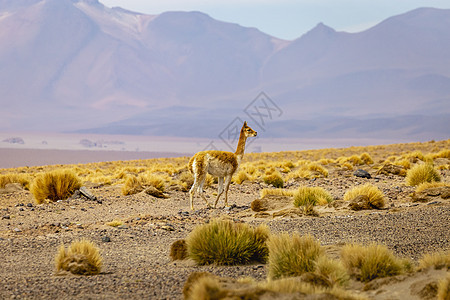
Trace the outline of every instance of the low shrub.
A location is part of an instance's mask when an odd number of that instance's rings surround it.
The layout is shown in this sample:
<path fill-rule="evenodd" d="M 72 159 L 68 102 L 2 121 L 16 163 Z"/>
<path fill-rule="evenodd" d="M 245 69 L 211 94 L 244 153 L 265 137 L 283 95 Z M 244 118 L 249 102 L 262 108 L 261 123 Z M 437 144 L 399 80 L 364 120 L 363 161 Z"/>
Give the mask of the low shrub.
<path fill-rule="evenodd" d="M 366 152 L 365 152 L 360 155 L 360 157 L 361 161 L 365 164 L 370 165 L 368 164 L 373 164 L 374 162 L 371 156 Z"/>
<path fill-rule="evenodd" d="M 294 195 L 294 191 L 292 190 L 288 190 L 280 188 L 274 189 L 269 189 L 265 188 L 260 191 L 260 197 L 263 198 L 269 195 L 284 196 L 292 197 Z"/>
<path fill-rule="evenodd" d="M 214 264 L 223 265 L 233 265 L 250 263 L 251 261 L 265 262 L 267 258 L 268 252 L 266 241 L 269 235 L 269 230 L 267 226 L 261 225 L 255 228 L 243 223 L 237 223 L 227 220 L 212 220 L 210 223 L 197 226 L 189 235 L 186 240 L 188 251 L 188 256 L 200 265 Z"/>
<path fill-rule="evenodd" d="M 102 260 L 99 249 L 91 242 L 86 240 L 82 240 L 80 241 L 76 241 L 71 243 L 67 250 L 62 244 L 55 259 L 56 269 L 57 271 L 61 271 L 61 270 L 70 272 L 74 274 L 83 275 L 92 275 L 99 274 L 101 270 L 102 264 Z"/>
<path fill-rule="evenodd" d="M 407 171 L 406 178 L 405 177 L 406 183 L 407 185 L 411 186 L 415 186 L 425 182 L 437 182 L 441 181 L 441 177 L 439 172 L 434 168 L 432 164 L 418 164 L 413 167 Z"/>
<path fill-rule="evenodd" d="M 432 267 L 436 269 L 440 269 L 445 268 L 450 269 L 450 251 L 440 251 L 438 252 L 425 254 L 419 261 L 418 266 L 418 270 L 423 270 Z"/>
<path fill-rule="evenodd" d="M 301 186 L 295 192 L 293 197 L 294 201 L 294 205 L 297 207 L 311 205 L 324 205 L 329 203 L 333 201 L 333 198 L 329 192 L 320 187 L 309 187 Z"/>
<path fill-rule="evenodd" d="M 269 248 L 268 267 L 268 274 L 269 278 L 274 279 L 285 277 L 292 277 L 299 276 L 306 272 L 313 272 L 315 269 L 317 260 L 324 252 L 319 243 L 315 238 L 310 235 L 301 236 L 297 233 L 293 233 L 292 236 L 286 233 L 278 235 L 272 235 L 267 242 L 268 250 Z"/>
<path fill-rule="evenodd" d="M 12 183 L 17 183 L 21 184 L 24 188 L 29 189 L 30 180 L 30 176 L 27 174 L 3 174 L 5 175 L 0 175 L 0 188 L 5 188 L 6 185 Z"/>
<path fill-rule="evenodd" d="M 367 196 L 369 205 L 374 208 L 380 208 L 384 207 L 385 203 L 385 199 L 383 193 L 375 186 L 369 183 L 363 184 L 365 185 L 355 187 L 347 191 L 344 195 L 344 200 L 346 201 L 350 201 L 354 199 L 358 196 Z"/>
<path fill-rule="evenodd" d="M 263 177 L 263 181 L 267 184 L 272 185 L 277 188 L 283 188 L 284 184 L 283 178 L 282 177 L 280 173 L 276 171 Z"/>
<path fill-rule="evenodd" d="M 42 203 L 47 199 L 51 201 L 63 200 L 68 198 L 78 189 L 82 186 L 80 179 L 70 170 L 54 170 L 46 173 L 38 174 L 33 182 L 30 190 L 38 204 Z"/>
<path fill-rule="evenodd" d="M 354 244 L 350 244 L 343 247 L 341 251 L 341 260 L 351 275 L 362 281 L 366 282 L 374 279 L 379 278 L 397 275 L 403 273 L 411 268 L 411 263 L 406 260 L 402 260 L 394 256 L 394 254 L 383 245 L 373 244 L 366 247 Z"/>
<path fill-rule="evenodd" d="M 315 272 L 320 275 L 327 279 L 332 285 L 337 285 L 342 286 L 347 284 L 349 280 L 349 276 L 346 269 L 341 261 L 328 258 L 327 256 L 323 255 L 318 258 L 316 262 L 316 268 Z"/>
<path fill-rule="evenodd" d="M 141 192 L 147 188 L 151 186 L 162 192 L 165 190 L 165 179 L 159 175 L 151 174 L 141 174 L 138 176 L 128 176 L 122 188 L 122 195 L 130 195 L 135 194 Z"/>
<path fill-rule="evenodd" d="M 173 243 L 172 244 L 170 250 L 170 256 L 173 261 L 176 260 L 183 260 L 187 258 L 188 254 L 187 249 L 187 245 L 185 240 L 183 238 L 182 240 L 178 240 Z"/>
<path fill-rule="evenodd" d="M 450 299 L 450 273 L 447 273 L 446 277 L 439 281 L 438 285 L 437 298 L 439 300 L 446 300 Z"/>

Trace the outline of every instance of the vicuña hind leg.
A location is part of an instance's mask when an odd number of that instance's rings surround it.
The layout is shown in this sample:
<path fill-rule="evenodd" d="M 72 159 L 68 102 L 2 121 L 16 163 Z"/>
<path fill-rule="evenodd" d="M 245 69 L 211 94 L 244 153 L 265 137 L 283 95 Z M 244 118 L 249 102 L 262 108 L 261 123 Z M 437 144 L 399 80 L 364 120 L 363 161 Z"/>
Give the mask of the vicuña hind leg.
<path fill-rule="evenodd" d="M 219 177 L 218 180 L 218 194 L 214 204 L 214 208 L 216 208 L 218 202 L 220 197 L 222 194 L 224 190 L 223 189 L 224 178 L 223 177 Z"/>
<path fill-rule="evenodd" d="M 200 195 L 205 202 L 208 208 L 209 206 L 210 208 L 210 205 L 205 196 L 204 193 L 203 187 L 205 182 L 206 176 L 207 175 L 203 176 L 198 188 L 198 191 Z"/>

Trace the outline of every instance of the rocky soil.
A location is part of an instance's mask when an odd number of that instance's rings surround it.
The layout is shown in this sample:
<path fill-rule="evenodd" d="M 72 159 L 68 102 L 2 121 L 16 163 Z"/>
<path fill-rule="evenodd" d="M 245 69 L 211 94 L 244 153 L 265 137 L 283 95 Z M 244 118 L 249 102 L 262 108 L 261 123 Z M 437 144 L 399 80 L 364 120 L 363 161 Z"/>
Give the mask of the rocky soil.
<path fill-rule="evenodd" d="M 386 195 L 387 203 L 385 209 L 353 211 L 344 203 L 318 208 L 319 217 L 290 214 L 273 217 L 270 213 L 264 217 L 256 217 L 250 206 L 251 202 L 259 197 L 259 190 L 270 187 L 262 183 L 232 184 L 229 194 L 230 208 L 207 209 L 200 199 L 196 197 L 194 212 L 189 209 L 188 193 L 175 190 L 167 190 L 168 199 L 158 199 L 143 193 L 123 197 L 119 185 L 107 186 L 86 183 L 87 189 L 97 197 L 94 201 L 81 196 L 48 204 L 37 205 L 30 193 L 19 186 L 9 185 L 0 193 L 0 299 L 182 299 L 183 285 L 191 272 L 203 271 L 226 277 L 236 278 L 248 276 L 260 280 L 266 280 L 266 266 L 261 264 L 241 266 L 197 266 L 191 261 L 171 261 L 169 254 L 171 244 L 177 240 L 186 238 L 195 226 L 216 217 L 225 217 L 254 225 L 266 223 L 273 233 L 285 231 L 290 232 L 310 233 L 316 237 L 332 256 L 338 256 L 340 247 L 347 242 L 358 242 L 366 244 L 372 241 L 386 245 L 398 255 L 418 260 L 424 253 L 449 249 L 450 229 L 450 200 L 435 195 L 424 202 L 413 202 L 411 195 L 414 188 L 405 186 L 404 177 L 393 175 L 374 175 L 375 171 L 368 169 L 373 175 L 371 179 L 355 177 L 352 171 L 330 170 L 329 177 L 310 180 L 299 180 L 288 182 L 286 187 L 293 189 L 301 185 L 325 187 L 336 199 L 341 199 L 348 188 L 368 182 L 377 186 Z M 100 248 L 104 264 L 101 274 L 93 276 L 79 276 L 67 274 L 56 274 L 54 260 L 59 246 L 83 238 L 91 240 Z M 350 287 L 355 293 L 376 299 L 423 299 L 433 294 L 425 291 L 430 283 L 445 275 L 446 270 L 423 272 L 412 277 L 405 276 L 386 281 L 364 288 L 355 284 Z M 116 227 L 105 225 L 112 220 L 123 220 L 123 225 Z M 205 190 L 212 201 L 215 185 Z M 442 170 L 443 180 L 448 180 L 449 170 Z"/>

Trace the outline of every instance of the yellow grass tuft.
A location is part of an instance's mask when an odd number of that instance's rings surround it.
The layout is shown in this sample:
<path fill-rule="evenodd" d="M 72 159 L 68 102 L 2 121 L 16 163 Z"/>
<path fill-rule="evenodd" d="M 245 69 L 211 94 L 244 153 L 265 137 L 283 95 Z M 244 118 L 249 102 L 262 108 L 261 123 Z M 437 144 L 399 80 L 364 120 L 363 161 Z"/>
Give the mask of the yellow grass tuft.
<path fill-rule="evenodd" d="M 375 208 L 380 208 L 384 207 L 385 203 L 385 201 L 383 193 L 375 186 L 369 183 L 363 184 L 365 185 L 355 187 L 347 191 L 344 195 L 344 200 L 346 201 L 350 201 L 357 197 L 358 196 L 363 195 L 368 197 L 368 201 L 370 205 L 371 206 Z"/>
<path fill-rule="evenodd" d="M 439 300 L 449 300 L 450 298 L 450 273 L 447 273 L 446 277 L 439 281 L 438 285 L 437 298 Z"/>
<path fill-rule="evenodd" d="M 197 226 L 189 235 L 186 240 L 189 257 L 200 265 L 214 264 L 223 265 L 230 265 L 245 264 L 254 261 L 265 262 L 268 254 L 267 252 L 266 241 L 269 235 L 269 229 L 265 224 L 254 228 L 244 223 L 237 223 L 227 220 L 218 220 L 216 219 L 207 224 Z"/>
<path fill-rule="evenodd" d="M 122 195 L 130 195 L 138 193 L 142 191 L 147 187 L 151 186 L 162 192 L 163 192 L 165 188 L 165 184 L 166 180 L 162 176 L 153 174 L 141 174 L 138 176 L 128 176 L 122 188 Z"/>
<path fill-rule="evenodd" d="M 38 204 L 43 203 L 47 199 L 51 201 L 63 200 L 68 198 L 78 189 L 82 186 L 81 182 L 74 172 L 70 170 L 64 169 L 66 170 L 56 170 L 37 175 L 31 187 L 30 191 L 34 195 L 35 199 Z"/>
<path fill-rule="evenodd" d="M 418 193 L 419 193 L 427 189 L 440 187 L 449 186 L 450 186 L 450 183 L 444 182 L 438 182 L 432 181 L 434 182 L 425 182 L 420 184 L 416 186 L 415 192 Z"/>
<path fill-rule="evenodd" d="M 441 177 L 439 172 L 434 168 L 432 164 L 431 164 L 425 163 L 427 164 L 418 164 L 413 167 L 407 171 L 406 178 L 405 177 L 406 183 L 407 185 L 411 186 L 415 186 L 425 182 L 436 182 L 441 181 Z"/>
<path fill-rule="evenodd" d="M 294 205 L 297 207 L 311 205 L 325 205 L 333 201 L 331 194 L 324 189 L 320 187 L 310 187 L 300 186 L 295 192 L 293 197 L 294 199 Z"/>
<path fill-rule="evenodd" d="M 272 235 L 267 242 L 267 246 L 269 250 L 268 267 L 268 274 L 269 278 L 274 279 L 286 277 L 292 277 L 299 276 L 306 272 L 314 272 L 316 265 L 316 261 L 324 252 L 319 243 L 315 238 L 310 235 L 301 236 L 294 232 L 291 237 L 288 233 L 283 233 L 278 235 Z"/>
<path fill-rule="evenodd" d="M 432 267 L 436 269 L 440 269 L 445 268 L 449 269 L 450 267 L 450 250 L 446 251 L 440 251 L 438 252 L 425 254 L 419 261 L 418 266 L 418 270 L 423 270 Z"/>
<path fill-rule="evenodd" d="M 360 157 L 361 161 L 365 164 L 370 165 L 368 164 L 373 164 L 374 162 L 371 156 L 366 152 L 365 152 L 360 155 Z"/>
<path fill-rule="evenodd" d="M 170 250 L 170 256 L 173 261 L 176 260 L 183 260 L 187 258 L 188 254 L 187 249 L 187 245 L 185 240 L 183 238 L 182 240 L 178 240 L 173 243 L 172 244 Z"/>
<path fill-rule="evenodd" d="M 277 171 L 276 171 L 264 176 L 263 179 L 266 184 L 272 185 L 277 188 L 282 188 L 284 184 L 283 178 L 282 178 L 281 174 Z"/>
<path fill-rule="evenodd" d="M 260 191 L 260 198 L 263 198 L 269 195 L 284 196 L 292 197 L 294 195 L 294 191 L 292 190 L 288 190 L 280 188 L 276 189 L 269 189 L 265 188 Z"/>
<path fill-rule="evenodd" d="M 349 272 L 359 280 L 366 282 L 378 278 L 392 276 L 401 274 L 409 269 L 411 265 L 409 261 L 400 259 L 394 256 L 394 254 L 383 245 L 373 244 L 366 247 L 355 244 L 350 244 L 343 247 L 341 251 L 341 260 Z"/>
<path fill-rule="evenodd" d="M 119 220 L 112 220 L 114 221 L 107 222 L 106 225 L 113 227 L 117 227 L 122 225 L 124 224 L 123 221 Z"/>
<path fill-rule="evenodd" d="M 72 242 L 71 244 L 66 250 L 63 244 L 59 249 L 57 256 L 55 258 L 56 270 L 59 271 L 63 270 L 74 274 L 83 275 L 92 275 L 99 274 L 101 270 L 102 264 L 102 260 L 99 249 L 91 242 L 86 240 Z"/>
<path fill-rule="evenodd" d="M 27 174 L 17 174 L 11 173 L 13 174 L 8 174 L 0 175 L 0 188 L 5 188 L 6 185 L 12 183 L 17 183 L 21 184 L 24 188 L 28 189 L 29 188 L 30 180 L 31 180 L 29 175 Z"/>

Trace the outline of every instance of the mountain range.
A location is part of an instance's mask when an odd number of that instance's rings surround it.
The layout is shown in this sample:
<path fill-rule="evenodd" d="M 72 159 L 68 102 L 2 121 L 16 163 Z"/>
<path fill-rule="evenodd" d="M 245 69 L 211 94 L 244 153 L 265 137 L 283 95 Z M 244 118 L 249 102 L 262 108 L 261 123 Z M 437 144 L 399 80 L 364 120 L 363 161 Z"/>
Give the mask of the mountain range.
<path fill-rule="evenodd" d="M 256 29 L 216 20 L 201 12 L 168 12 L 157 15 L 148 15 L 117 8 L 106 7 L 96 0 L 0 0 L 0 130 L 30 130 L 197 137 L 216 137 L 235 120 L 247 120 L 266 137 L 333 137 L 398 138 L 416 140 L 449 138 L 450 112 L 450 9 L 420 8 L 389 18 L 367 30 L 356 33 L 339 32 L 321 23 L 295 40 L 287 41 L 266 34 Z"/>

